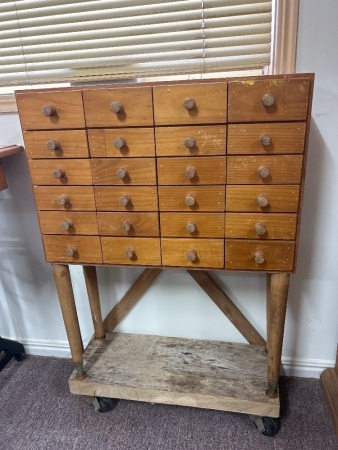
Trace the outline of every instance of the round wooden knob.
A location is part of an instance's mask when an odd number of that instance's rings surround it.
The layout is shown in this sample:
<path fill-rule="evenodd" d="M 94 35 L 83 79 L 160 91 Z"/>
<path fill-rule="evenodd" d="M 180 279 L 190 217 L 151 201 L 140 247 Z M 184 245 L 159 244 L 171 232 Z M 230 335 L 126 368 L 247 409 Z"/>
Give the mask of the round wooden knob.
<path fill-rule="evenodd" d="M 67 246 L 66 253 L 65 251 L 66 255 L 66 256 L 71 257 L 75 256 L 77 254 L 77 250 L 75 246 L 69 246 L 68 248 Z"/>
<path fill-rule="evenodd" d="M 185 176 L 189 179 L 191 179 L 195 177 L 196 175 L 196 169 L 192 166 L 188 166 L 185 171 Z"/>
<path fill-rule="evenodd" d="M 114 114 L 118 114 L 123 112 L 124 110 L 123 104 L 119 102 L 112 102 L 110 105 L 110 109 Z"/>
<path fill-rule="evenodd" d="M 130 197 L 126 195 L 124 195 L 119 198 L 119 204 L 122 206 L 127 206 L 130 201 Z"/>
<path fill-rule="evenodd" d="M 196 224 L 193 222 L 189 221 L 186 226 L 185 228 L 187 232 L 192 233 L 196 231 Z"/>
<path fill-rule="evenodd" d="M 193 148 L 196 144 L 196 142 L 194 138 L 192 137 L 186 137 L 184 141 L 184 145 L 185 147 L 191 149 L 189 148 Z"/>
<path fill-rule="evenodd" d="M 46 144 L 47 149 L 52 151 L 55 150 L 59 149 L 60 147 L 60 143 L 58 141 L 50 140 L 52 141 L 48 141 Z"/>
<path fill-rule="evenodd" d="M 189 261 L 193 262 L 197 260 L 197 252 L 195 250 L 191 249 L 187 251 L 186 256 Z"/>
<path fill-rule="evenodd" d="M 60 195 L 62 196 L 57 197 L 56 202 L 58 205 L 63 206 L 70 203 L 70 200 L 68 196 L 64 194 Z"/>
<path fill-rule="evenodd" d="M 271 135 L 267 134 L 262 134 L 260 138 L 260 142 L 263 146 L 267 146 L 271 145 L 272 141 L 272 139 Z"/>
<path fill-rule="evenodd" d="M 64 231 L 68 231 L 69 229 L 73 227 L 73 224 L 71 220 L 67 219 L 63 221 L 60 224 L 60 228 Z"/>
<path fill-rule="evenodd" d="M 256 263 L 259 264 L 263 264 L 265 261 L 264 257 L 264 253 L 261 251 L 256 251 L 254 254 L 254 258 Z"/>
<path fill-rule="evenodd" d="M 265 94 L 262 98 L 262 102 L 264 106 L 269 107 L 273 106 L 275 102 L 275 99 L 273 95 L 269 93 L 267 94 Z"/>
<path fill-rule="evenodd" d="M 266 228 L 264 223 L 256 223 L 255 226 L 255 230 L 257 234 L 261 236 L 265 234 L 266 232 Z"/>
<path fill-rule="evenodd" d="M 59 168 L 60 169 L 55 169 L 52 173 L 54 178 L 56 179 L 60 179 L 65 176 L 65 172 L 64 170 Z"/>
<path fill-rule="evenodd" d="M 49 117 L 56 115 L 56 108 L 54 106 L 50 105 L 44 105 L 41 111 L 44 116 Z"/>
<path fill-rule="evenodd" d="M 187 206 L 191 206 L 195 205 L 196 201 L 195 197 L 194 196 L 189 194 L 185 198 L 185 203 Z"/>
<path fill-rule="evenodd" d="M 121 168 L 123 167 L 119 168 L 116 172 L 116 176 L 121 179 L 123 179 L 127 177 L 128 175 L 128 170 L 125 168 Z"/>
<path fill-rule="evenodd" d="M 266 195 L 262 194 L 260 194 L 259 196 L 258 194 L 257 201 L 259 206 L 262 207 L 266 207 L 269 203 L 268 197 Z"/>
<path fill-rule="evenodd" d="M 195 108 L 196 104 L 194 99 L 192 98 L 186 98 L 183 103 L 185 109 L 189 111 Z"/>
<path fill-rule="evenodd" d="M 116 149 L 121 149 L 126 146 L 126 142 L 124 138 L 120 137 L 114 139 L 113 144 Z"/>
<path fill-rule="evenodd" d="M 260 177 L 264 179 L 268 177 L 269 177 L 270 173 L 269 168 L 266 166 L 260 166 L 258 170 L 258 173 Z"/>
<path fill-rule="evenodd" d="M 135 249 L 132 247 L 128 247 L 125 251 L 125 256 L 130 259 L 132 259 L 135 255 Z"/>
<path fill-rule="evenodd" d="M 123 231 L 128 232 L 132 230 L 133 226 L 131 222 L 127 220 L 123 222 L 122 227 L 121 227 Z"/>

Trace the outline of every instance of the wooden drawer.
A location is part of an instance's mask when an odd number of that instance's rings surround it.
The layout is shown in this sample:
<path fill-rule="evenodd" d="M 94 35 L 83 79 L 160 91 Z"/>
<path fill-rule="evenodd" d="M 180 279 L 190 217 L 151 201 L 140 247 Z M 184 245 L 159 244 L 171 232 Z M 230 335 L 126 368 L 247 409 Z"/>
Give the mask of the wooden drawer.
<path fill-rule="evenodd" d="M 155 185 L 156 183 L 155 158 L 101 158 L 103 159 L 95 158 L 91 160 L 91 167 L 94 185 Z"/>
<path fill-rule="evenodd" d="M 226 174 L 226 157 L 205 157 L 201 158 L 191 157 L 183 157 L 179 158 L 173 157 L 175 158 L 157 158 L 157 165 L 158 185 L 182 185 L 225 184 Z"/>
<path fill-rule="evenodd" d="M 290 185 L 290 186 L 247 186 L 227 186 L 226 191 L 226 210 L 236 212 L 236 211 L 251 212 L 297 212 L 299 199 L 299 186 Z M 263 198 L 267 197 L 268 202 L 267 206 L 260 206 L 258 202 L 258 198 Z"/>
<path fill-rule="evenodd" d="M 45 251 L 46 259 L 49 262 L 58 262 L 82 264 L 97 264 L 102 263 L 101 247 L 100 242 L 100 238 L 96 236 L 78 236 L 50 235 L 43 235 L 43 239 Z"/>
<path fill-rule="evenodd" d="M 153 126 L 153 120 L 152 91 L 150 87 L 119 87 L 110 89 L 111 88 L 88 90 L 84 90 L 83 95 L 86 123 L 88 127 L 118 127 L 141 126 Z"/>
<path fill-rule="evenodd" d="M 269 239 L 290 240 L 294 240 L 296 236 L 297 215 L 289 213 L 288 214 L 274 213 L 227 213 L 225 219 L 225 238 L 250 239 Z"/>
<path fill-rule="evenodd" d="M 259 156 L 228 156 L 227 161 L 227 180 L 228 184 L 297 184 L 301 182 L 302 168 L 302 163 L 303 159 L 302 155 L 287 155 L 265 156 L 257 155 Z"/>
<path fill-rule="evenodd" d="M 83 130 L 65 130 L 61 131 L 57 130 L 51 130 L 47 131 L 28 131 L 24 132 L 25 148 L 28 158 L 41 158 L 45 159 L 58 158 L 88 158 L 89 154 L 88 149 L 86 132 Z"/>
<path fill-rule="evenodd" d="M 220 186 L 158 186 L 159 194 L 159 206 L 161 211 L 178 211 L 223 212 L 225 205 L 225 186 Z"/>
<path fill-rule="evenodd" d="M 308 79 L 284 79 L 268 78 L 264 80 L 249 80 L 229 82 L 228 115 L 228 119 L 229 123 L 235 122 L 282 121 L 297 121 L 306 120 L 308 107 L 308 102 L 310 82 Z M 264 106 L 263 102 L 263 98 L 269 94 L 273 96 L 274 101 L 271 106 Z"/>
<path fill-rule="evenodd" d="M 156 238 L 141 238 L 119 237 L 102 237 L 101 240 L 102 244 L 103 260 L 104 263 L 121 265 L 136 265 L 157 266 L 161 266 L 161 260 L 160 239 Z"/>
<path fill-rule="evenodd" d="M 16 92 L 16 100 L 20 117 L 21 125 L 23 130 L 67 129 L 70 128 L 85 128 L 85 123 L 81 91 L 69 91 L 21 92 Z M 45 116 L 42 110 L 45 107 L 51 107 L 50 112 L 45 108 L 45 113 L 53 113 L 49 116 Z"/>
<path fill-rule="evenodd" d="M 161 235 L 165 237 L 179 237 L 222 238 L 224 237 L 224 213 L 197 213 L 193 212 L 191 213 L 161 213 L 160 217 L 161 231 Z"/>
<path fill-rule="evenodd" d="M 225 123 L 227 115 L 227 83 L 201 83 L 174 85 L 156 86 L 153 88 L 154 102 L 154 116 L 156 125 L 189 124 L 216 123 Z M 190 103 L 191 109 L 186 109 L 184 104 L 187 99 L 193 99 Z"/>
<path fill-rule="evenodd" d="M 154 157 L 155 153 L 154 132 L 153 128 L 121 128 L 117 129 L 88 129 L 88 137 L 91 157 Z"/>
<path fill-rule="evenodd" d="M 118 186 L 113 187 L 105 186 L 95 186 L 94 190 L 97 210 L 102 211 L 155 211 L 158 209 L 157 188 L 148 186 L 128 186 L 124 187 Z"/>
<path fill-rule="evenodd" d="M 82 210 L 95 211 L 95 203 L 93 187 L 89 186 L 34 186 L 34 190 L 35 200 L 38 210 L 59 210 L 80 211 Z"/>
<path fill-rule="evenodd" d="M 98 212 L 98 224 L 100 235 L 123 236 L 130 236 L 159 237 L 159 226 L 158 213 L 154 212 L 154 213 L 145 212 L 139 213 L 131 212 Z"/>
<path fill-rule="evenodd" d="M 225 269 L 244 270 L 267 271 L 281 271 L 292 272 L 294 265 L 294 256 L 295 246 L 294 242 L 286 241 L 277 241 L 269 242 L 238 240 L 226 240 L 225 245 L 225 252 L 226 258 Z"/>
<path fill-rule="evenodd" d="M 82 235 L 98 235 L 98 229 L 96 213 L 94 212 L 79 212 L 57 211 L 39 211 L 39 218 L 40 226 L 42 234 L 56 234 L 75 235 L 73 234 Z"/>
<path fill-rule="evenodd" d="M 303 153 L 304 149 L 305 139 L 306 123 L 263 123 L 259 124 L 232 124 L 228 126 L 228 139 L 227 154 L 240 154 L 244 155 L 251 154 L 298 154 Z"/>
<path fill-rule="evenodd" d="M 156 144 L 156 152 L 157 156 L 188 156 L 192 155 L 201 156 L 222 155 L 226 154 L 226 125 L 203 125 L 201 126 L 162 127 L 155 128 Z"/>
<path fill-rule="evenodd" d="M 32 183 L 36 185 L 92 185 L 92 180 L 89 160 L 67 160 L 65 159 L 61 161 L 49 160 L 31 160 L 29 161 Z"/>
<path fill-rule="evenodd" d="M 224 239 L 183 239 L 163 238 L 161 240 L 162 252 L 162 262 L 163 266 L 192 267 L 217 268 L 224 268 Z"/>

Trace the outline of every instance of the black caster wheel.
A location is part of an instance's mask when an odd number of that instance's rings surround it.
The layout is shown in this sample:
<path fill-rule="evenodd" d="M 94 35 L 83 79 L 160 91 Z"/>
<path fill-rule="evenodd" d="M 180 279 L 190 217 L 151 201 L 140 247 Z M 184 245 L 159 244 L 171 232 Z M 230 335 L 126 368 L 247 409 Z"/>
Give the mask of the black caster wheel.
<path fill-rule="evenodd" d="M 95 411 L 100 412 L 108 412 L 114 409 L 117 405 L 119 400 L 114 398 L 104 397 L 85 397 L 86 400 L 93 405 Z"/>
<path fill-rule="evenodd" d="M 272 437 L 276 435 L 280 428 L 280 420 L 279 418 L 254 416 L 250 416 L 259 432 L 264 435 L 267 436 Z"/>
<path fill-rule="evenodd" d="M 21 353 L 19 353 L 15 355 L 15 360 L 18 361 L 22 361 L 25 357 L 25 353 L 24 351 Z"/>

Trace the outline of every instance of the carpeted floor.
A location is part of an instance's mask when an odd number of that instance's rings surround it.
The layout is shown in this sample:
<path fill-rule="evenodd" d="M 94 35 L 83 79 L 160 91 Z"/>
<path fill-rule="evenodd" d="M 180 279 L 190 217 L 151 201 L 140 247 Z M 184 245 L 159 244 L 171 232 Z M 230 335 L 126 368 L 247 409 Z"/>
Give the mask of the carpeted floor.
<path fill-rule="evenodd" d="M 289 378 L 281 378 L 282 425 L 278 435 L 272 438 L 261 435 L 246 415 L 175 406 L 126 401 L 121 400 L 113 411 L 106 413 L 97 413 L 82 397 L 70 394 L 67 383 L 73 367 L 70 360 L 45 357 L 29 356 L 21 362 L 12 360 L 0 374 L 0 450 L 165 450 L 262 450 L 266 449 L 305 450 L 338 450 L 338 441 L 334 434 L 318 380 Z"/>

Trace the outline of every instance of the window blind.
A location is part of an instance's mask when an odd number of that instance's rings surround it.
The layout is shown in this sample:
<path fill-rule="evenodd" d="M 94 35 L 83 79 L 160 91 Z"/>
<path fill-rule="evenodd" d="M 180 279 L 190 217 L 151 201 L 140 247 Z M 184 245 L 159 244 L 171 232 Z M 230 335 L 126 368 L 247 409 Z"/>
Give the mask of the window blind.
<path fill-rule="evenodd" d="M 67 1 L 63 0 L 28 0 L 8 1 L 0 2 L 0 85 L 4 86 L 56 82 L 77 82 L 189 73 L 202 73 L 243 68 L 256 68 L 268 65 L 270 60 L 272 0 L 152 0 L 148 1 L 126 0 Z"/>

